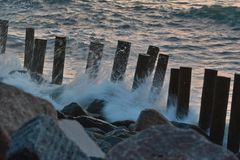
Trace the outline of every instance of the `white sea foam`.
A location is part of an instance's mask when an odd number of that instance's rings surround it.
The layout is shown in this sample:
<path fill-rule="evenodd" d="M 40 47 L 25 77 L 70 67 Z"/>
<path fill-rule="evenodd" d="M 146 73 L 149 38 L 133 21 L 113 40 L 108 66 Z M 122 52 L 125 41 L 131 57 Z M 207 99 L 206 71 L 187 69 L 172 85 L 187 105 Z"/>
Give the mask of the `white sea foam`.
<path fill-rule="evenodd" d="M 1 71 L 0 76 L 3 82 L 17 87 L 27 92 L 39 97 L 46 99 L 52 103 L 58 109 L 62 109 L 66 105 L 72 102 L 78 102 L 81 106 L 86 107 L 94 100 L 97 99 L 105 100 L 107 103 L 103 110 L 103 113 L 107 120 L 111 122 L 122 120 L 136 120 L 140 112 L 144 109 L 149 108 L 153 108 L 158 110 L 164 114 L 169 120 L 176 120 L 175 115 L 175 108 L 166 111 L 165 107 L 166 103 L 167 87 L 165 85 L 161 94 L 163 96 L 157 98 L 157 100 L 153 103 L 149 98 L 149 92 L 151 85 L 151 81 L 149 80 L 143 85 L 136 89 L 133 92 L 129 86 L 130 81 L 126 81 L 118 83 L 114 83 L 107 79 L 109 76 L 104 73 L 98 75 L 102 75 L 95 80 L 90 80 L 86 74 L 80 74 L 70 83 L 60 86 L 47 83 L 36 83 L 36 81 L 32 80 L 29 74 L 16 73 L 10 75 L 9 72 L 15 70 L 23 70 L 21 65 L 20 60 L 11 55 L 1 55 L 0 59 L 0 63 Z M 183 121 L 190 123 L 196 123 L 197 112 L 191 108 L 189 116 L 185 119 Z M 57 96 L 56 92 L 60 92 Z M 53 93 L 56 93 L 55 97 Z"/>

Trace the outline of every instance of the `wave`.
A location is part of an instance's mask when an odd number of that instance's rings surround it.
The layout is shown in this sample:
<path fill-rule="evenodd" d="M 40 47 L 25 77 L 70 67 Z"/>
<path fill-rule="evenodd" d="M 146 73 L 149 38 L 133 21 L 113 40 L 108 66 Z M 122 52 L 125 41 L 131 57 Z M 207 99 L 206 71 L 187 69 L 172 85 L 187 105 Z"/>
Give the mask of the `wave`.
<path fill-rule="evenodd" d="M 187 10 L 176 13 L 175 14 L 176 16 L 180 16 L 186 18 L 206 18 L 212 20 L 213 20 L 218 23 L 228 24 L 228 25 L 232 26 L 236 26 L 240 25 L 240 9 L 239 7 L 231 6 L 211 5 L 213 6 L 203 6 L 200 8 L 193 7 Z"/>
<path fill-rule="evenodd" d="M 106 101 L 106 105 L 103 110 L 104 117 L 110 122 L 113 122 L 121 120 L 137 120 L 138 116 L 143 109 L 149 108 L 153 108 L 160 111 L 170 120 L 177 121 L 175 114 L 176 110 L 173 109 L 166 111 L 165 107 L 166 101 L 166 87 L 163 88 L 163 99 L 159 99 L 154 103 L 149 100 L 149 92 L 151 85 L 151 81 L 148 81 L 133 92 L 131 90 L 128 85 L 128 82 L 114 83 L 108 80 L 107 75 L 101 74 L 98 75 L 102 75 L 95 80 L 89 79 L 87 75 L 83 74 L 78 75 L 73 81 L 67 84 L 60 85 L 56 85 L 48 83 L 49 76 L 42 77 L 47 81 L 42 81 L 40 83 L 32 79 L 28 72 L 20 72 L 23 70 L 21 62 L 15 56 L 11 54 L 0 55 L 0 68 L 2 69 L 0 75 L 0 82 L 7 83 L 34 95 L 42 98 L 47 100 L 53 104 L 55 108 L 60 110 L 66 105 L 72 102 L 76 102 L 85 108 L 92 102 L 96 99 L 100 99 Z M 193 123 L 197 122 L 196 118 L 197 112 L 194 107 L 189 111 L 191 112 L 187 118 L 182 120 L 184 122 Z"/>

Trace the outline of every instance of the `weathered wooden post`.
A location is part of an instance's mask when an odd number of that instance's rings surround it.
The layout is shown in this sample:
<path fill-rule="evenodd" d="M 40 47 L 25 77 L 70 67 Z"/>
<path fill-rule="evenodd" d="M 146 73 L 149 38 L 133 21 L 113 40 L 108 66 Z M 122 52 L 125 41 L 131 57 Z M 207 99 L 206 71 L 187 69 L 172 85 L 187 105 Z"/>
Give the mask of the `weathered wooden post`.
<path fill-rule="evenodd" d="M 128 59 L 130 52 L 131 43 L 123 41 L 118 41 L 117 49 L 115 55 L 113 67 L 111 77 L 111 81 L 116 82 L 116 81 L 120 81 L 124 79 L 124 75 L 127 68 Z"/>
<path fill-rule="evenodd" d="M 149 70 L 151 65 L 150 61 L 151 63 L 151 56 L 146 54 L 139 54 L 136 68 L 133 82 L 132 89 L 133 90 L 137 89 L 138 87 L 146 81 L 146 79 L 149 75 Z"/>
<path fill-rule="evenodd" d="M 8 32 L 8 27 L 9 21 L 7 20 L 0 20 L 0 54 L 4 54 L 6 49 L 7 38 Z"/>
<path fill-rule="evenodd" d="M 186 67 L 180 67 L 179 73 L 178 90 L 177 107 L 176 117 L 179 119 L 182 119 L 188 115 L 189 107 L 190 96 L 191 82 L 191 76 L 192 68 Z"/>
<path fill-rule="evenodd" d="M 160 94 L 161 89 L 163 85 L 164 80 L 167 67 L 169 57 L 168 55 L 160 54 L 158 58 L 157 66 L 155 72 L 153 79 L 153 81 L 151 91 L 154 95 L 155 96 L 159 94 Z"/>
<path fill-rule="evenodd" d="M 218 75 L 216 79 L 215 86 L 213 100 L 213 113 L 211 122 L 210 133 L 210 140 L 215 143 L 221 145 L 223 144 L 224 133 L 225 127 L 225 122 L 227 107 L 229 94 L 230 82 L 230 78 L 219 76 Z"/>
<path fill-rule="evenodd" d="M 89 77 L 94 79 L 95 78 L 96 78 L 98 73 L 101 61 L 102 58 L 104 45 L 98 42 L 91 42 L 90 44 L 88 57 L 87 62 L 86 69 L 86 73 L 89 74 Z"/>
<path fill-rule="evenodd" d="M 47 40 L 39 39 L 35 39 L 34 51 L 31 63 L 30 64 L 30 70 L 31 72 L 35 72 L 41 74 L 43 73 L 44 62 L 46 49 L 47 44 Z"/>
<path fill-rule="evenodd" d="M 157 59 L 159 51 L 159 48 L 155 46 L 151 46 L 151 44 L 148 49 L 147 54 L 151 56 L 151 60 L 150 65 L 151 65 L 149 69 L 149 73 L 150 75 L 153 71 L 155 66 L 155 63 Z"/>
<path fill-rule="evenodd" d="M 239 152 L 240 134 L 240 123 L 239 125 L 240 119 L 240 115 L 239 117 L 240 111 L 240 76 L 239 74 L 235 74 L 234 81 L 233 93 L 232 98 L 231 111 L 229 129 L 228 134 L 228 138 L 227 145 L 228 149 L 235 153 L 237 153 Z"/>
<path fill-rule="evenodd" d="M 214 88 L 215 82 L 217 75 L 217 70 L 205 69 L 204 78 L 204 80 L 202 92 L 202 96 L 200 112 L 199 121 L 199 127 L 206 131 L 209 129 L 211 122 L 212 111 L 213 105 L 213 100 Z"/>
<path fill-rule="evenodd" d="M 54 58 L 52 74 L 52 83 L 55 84 L 62 84 L 63 79 L 64 65 L 65 58 L 66 42 L 66 37 L 63 37 L 57 36 L 55 39 L 54 57 Z"/>
<path fill-rule="evenodd" d="M 25 50 L 24 54 L 25 52 L 24 61 L 24 67 L 28 69 L 29 69 L 29 66 L 32 58 L 34 46 L 34 29 L 32 28 L 26 28 L 25 44 Z"/>
<path fill-rule="evenodd" d="M 179 69 L 173 68 L 172 67 L 170 74 L 170 79 L 168 92 L 167 107 L 169 110 L 169 107 L 176 107 L 177 103 L 178 86 L 179 73 Z"/>

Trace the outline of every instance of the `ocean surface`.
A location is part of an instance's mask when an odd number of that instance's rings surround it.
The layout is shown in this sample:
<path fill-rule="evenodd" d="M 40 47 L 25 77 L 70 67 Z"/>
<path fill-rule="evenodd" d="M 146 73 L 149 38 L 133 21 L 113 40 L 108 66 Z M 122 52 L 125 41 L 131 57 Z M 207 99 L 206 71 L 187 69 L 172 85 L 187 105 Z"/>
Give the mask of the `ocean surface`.
<path fill-rule="evenodd" d="M 1 19 L 10 20 L 6 54 L 0 57 L 1 76 L 4 82 L 14 85 L 26 91 L 49 100 L 59 109 L 65 105 L 73 101 L 80 103 L 82 106 L 86 106 L 95 98 L 105 99 L 108 103 L 104 111 L 109 121 L 113 121 L 125 119 L 136 119 L 140 111 L 145 108 L 152 107 L 161 110 L 170 120 L 175 120 L 174 111 L 165 112 L 169 74 L 170 68 L 184 66 L 193 68 L 192 74 L 192 78 L 190 110 L 190 116 L 185 119 L 186 122 L 195 123 L 198 121 L 198 117 L 203 81 L 204 68 L 215 69 L 219 71 L 219 75 L 227 76 L 233 78 L 234 73 L 240 73 L 240 0 L 112 0 L 0 0 L 0 11 Z M 55 35 L 66 35 L 68 40 L 66 53 L 63 88 L 62 93 L 56 98 L 49 95 L 60 86 L 46 84 L 37 84 L 28 77 L 20 74 L 9 75 L 8 72 L 15 69 L 23 69 L 23 59 L 25 31 L 25 27 L 33 27 L 36 29 L 35 33 L 37 38 L 44 38 L 48 40 L 48 44 L 44 69 L 44 77 L 50 81 L 51 77 L 53 59 L 54 41 Z M 170 55 L 169 63 L 166 78 L 162 92 L 157 102 L 153 103 L 149 102 L 148 93 L 151 85 L 151 81 L 134 92 L 130 92 L 137 59 L 139 53 L 146 53 L 149 45 L 154 45 L 159 47 L 161 53 Z M 118 84 L 114 84 L 109 81 L 114 56 L 118 40 L 128 41 L 132 43 L 128 66 L 125 81 Z M 104 45 L 104 55 L 101 64 L 101 70 L 98 78 L 94 81 L 90 81 L 84 73 L 87 59 L 89 43 L 93 38 L 98 38 Z"/>

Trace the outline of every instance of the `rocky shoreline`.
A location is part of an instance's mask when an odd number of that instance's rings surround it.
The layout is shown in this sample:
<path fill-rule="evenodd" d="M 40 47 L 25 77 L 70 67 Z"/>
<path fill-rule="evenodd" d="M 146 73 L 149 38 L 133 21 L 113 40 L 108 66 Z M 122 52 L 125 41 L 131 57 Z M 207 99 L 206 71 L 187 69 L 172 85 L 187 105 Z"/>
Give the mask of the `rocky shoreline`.
<path fill-rule="evenodd" d="M 208 136 L 196 126 L 182 123 L 168 121 L 162 114 L 155 110 L 151 109 L 143 110 L 139 116 L 136 122 L 129 120 L 121 121 L 110 123 L 106 121 L 101 111 L 104 107 L 105 102 L 102 100 L 95 100 L 87 107 L 82 107 L 78 104 L 74 102 L 66 106 L 60 111 L 56 111 L 52 105 L 47 101 L 24 92 L 12 86 L 0 82 L 0 160 L 238 160 L 237 156 L 223 147 L 212 143 L 208 140 Z"/>

